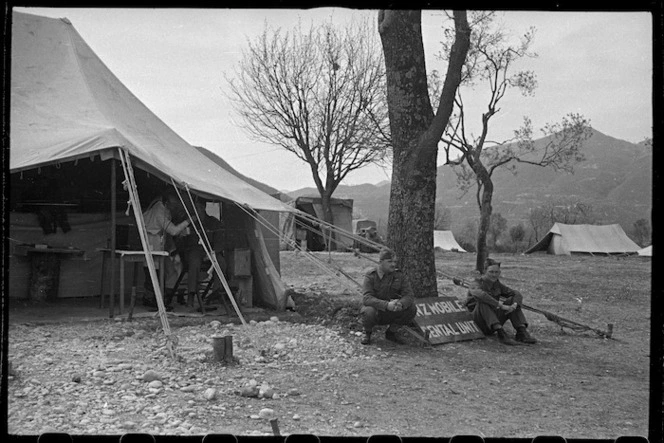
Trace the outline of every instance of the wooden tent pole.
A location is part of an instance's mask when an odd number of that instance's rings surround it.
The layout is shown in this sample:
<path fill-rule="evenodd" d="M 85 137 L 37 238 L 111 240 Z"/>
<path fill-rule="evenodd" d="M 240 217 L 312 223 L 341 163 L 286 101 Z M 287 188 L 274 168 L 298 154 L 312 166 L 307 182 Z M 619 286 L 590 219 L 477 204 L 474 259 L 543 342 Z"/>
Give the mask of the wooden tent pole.
<path fill-rule="evenodd" d="M 109 318 L 114 318 L 114 304 L 115 298 L 114 294 L 115 286 L 115 261 L 116 239 L 116 163 L 114 157 L 111 160 L 111 232 L 110 239 L 111 237 L 110 246 L 110 282 L 109 305 Z"/>

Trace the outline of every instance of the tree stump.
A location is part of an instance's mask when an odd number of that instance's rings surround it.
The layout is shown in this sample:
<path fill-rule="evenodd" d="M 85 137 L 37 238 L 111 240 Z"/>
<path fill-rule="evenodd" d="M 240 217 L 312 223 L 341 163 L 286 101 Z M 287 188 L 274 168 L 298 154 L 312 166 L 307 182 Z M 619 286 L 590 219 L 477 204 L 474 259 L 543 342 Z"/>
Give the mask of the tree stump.
<path fill-rule="evenodd" d="M 226 336 L 216 335 L 212 337 L 212 343 L 214 355 L 216 361 L 229 364 L 234 362 L 233 351 L 233 336 L 229 335 Z"/>
<path fill-rule="evenodd" d="M 29 295 L 30 300 L 37 301 L 55 301 L 58 295 L 60 268 L 60 258 L 55 254 L 48 253 L 30 252 L 31 258 L 31 271 Z"/>

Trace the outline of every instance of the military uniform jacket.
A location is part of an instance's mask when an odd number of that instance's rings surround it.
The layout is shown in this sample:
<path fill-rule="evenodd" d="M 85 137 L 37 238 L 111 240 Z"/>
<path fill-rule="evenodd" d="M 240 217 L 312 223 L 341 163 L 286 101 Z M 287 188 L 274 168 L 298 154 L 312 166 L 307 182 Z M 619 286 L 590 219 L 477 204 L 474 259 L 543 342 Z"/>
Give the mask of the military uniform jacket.
<path fill-rule="evenodd" d="M 482 277 L 481 289 L 469 291 L 466 303 L 470 310 L 475 302 L 486 303 L 494 308 L 498 308 L 501 300 L 506 304 L 511 304 L 515 302 L 520 306 L 523 299 L 521 293 L 501 283 L 499 280 L 492 282 Z"/>
<path fill-rule="evenodd" d="M 389 274 L 384 274 L 382 278 L 379 276 L 377 268 L 373 268 L 365 274 L 363 284 L 363 304 L 374 308 L 380 311 L 386 311 L 388 302 L 394 299 L 400 299 L 405 309 L 413 305 L 414 299 L 412 290 L 404 274 L 398 269 Z"/>

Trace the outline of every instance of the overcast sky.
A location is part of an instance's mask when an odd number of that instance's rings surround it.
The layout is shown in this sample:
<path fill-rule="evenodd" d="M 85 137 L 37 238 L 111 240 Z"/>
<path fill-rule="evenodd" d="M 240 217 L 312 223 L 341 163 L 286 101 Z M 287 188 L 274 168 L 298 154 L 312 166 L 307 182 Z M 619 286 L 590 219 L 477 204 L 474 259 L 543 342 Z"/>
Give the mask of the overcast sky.
<path fill-rule="evenodd" d="M 247 9 L 130 9 L 17 8 L 15 10 L 50 17 L 67 17 L 82 37 L 109 68 L 139 99 L 189 143 L 207 148 L 221 156 L 240 172 L 278 189 L 291 191 L 306 186 L 314 186 L 309 169 L 292 154 L 273 146 L 252 141 L 236 124 L 237 118 L 223 92 L 228 87 L 223 73 L 232 74 L 247 43 L 261 33 L 265 24 L 290 30 L 301 20 L 304 26 L 330 19 L 340 24 L 354 17 L 368 16 L 371 23 L 376 24 L 376 11 L 331 8 L 303 10 Z M 530 117 L 535 128 L 557 121 L 570 112 L 578 112 L 590 119 L 593 128 L 607 135 L 635 143 L 652 136 L 652 29 L 650 13 L 642 12 L 505 12 L 502 19 L 511 30 L 522 34 L 532 25 L 538 30 L 532 50 L 539 55 L 518 65 L 520 69 L 535 70 L 539 85 L 534 97 L 523 97 L 515 91 L 501 102 L 501 111 L 493 120 L 491 139 L 506 139 L 520 125 L 524 116 Z M 423 16 L 423 31 L 428 70 L 445 68 L 434 56 L 439 50 L 441 11 L 424 11 Z M 389 179 L 390 171 L 370 167 L 350 175 L 343 184 L 375 183 Z M 479 93 L 474 97 L 467 93 L 466 106 L 474 106 L 477 120 L 484 106 Z"/>

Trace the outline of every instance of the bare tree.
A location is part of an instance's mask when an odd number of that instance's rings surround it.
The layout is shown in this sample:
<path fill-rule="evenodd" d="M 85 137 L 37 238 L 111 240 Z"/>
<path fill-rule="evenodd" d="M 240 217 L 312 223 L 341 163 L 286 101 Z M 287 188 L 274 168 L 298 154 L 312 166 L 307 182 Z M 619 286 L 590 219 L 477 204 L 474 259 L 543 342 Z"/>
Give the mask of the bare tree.
<path fill-rule="evenodd" d="M 388 119 L 385 102 L 385 70 L 375 27 L 364 22 L 351 24 L 339 31 L 329 22 L 304 32 L 300 26 L 289 32 L 265 29 L 261 36 L 250 42 L 242 57 L 234 79 L 227 78 L 230 84 L 230 98 L 236 111 L 242 118 L 242 126 L 254 139 L 282 147 L 309 165 L 316 187 L 321 197 L 325 222 L 333 222 L 330 199 L 338 186 L 349 173 L 372 163 L 380 163 L 385 157 L 390 146 Z"/>
<path fill-rule="evenodd" d="M 504 233 L 507 228 L 507 220 L 499 213 L 494 213 L 491 218 L 489 229 L 488 231 L 492 240 L 494 248 L 497 246 L 497 242 L 500 236 Z"/>
<path fill-rule="evenodd" d="M 512 242 L 514 248 L 514 252 L 518 252 L 520 243 L 524 239 L 525 235 L 525 229 L 522 223 L 518 223 L 518 224 L 513 226 L 509 228 L 509 235 Z"/>
<path fill-rule="evenodd" d="M 524 95 L 533 95 L 537 85 L 535 74 L 530 71 L 515 71 L 515 63 L 522 58 L 537 56 L 529 51 L 534 35 L 534 28 L 530 29 L 516 41 L 495 24 L 496 12 L 476 11 L 471 14 L 471 45 L 464 67 L 462 85 L 457 91 L 454 112 L 442 138 L 447 163 L 455 166 L 459 185 L 465 191 L 476 185 L 477 201 L 480 212 L 480 220 L 477 236 L 477 270 L 482 270 L 484 262 L 488 255 L 487 244 L 487 233 L 490 227 L 494 187 L 492 176 L 495 170 L 502 167 L 516 173 L 517 164 L 522 163 L 572 172 L 574 163 L 582 160 L 583 156 L 579 150 L 583 141 L 591 135 L 589 122 L 580 114 L 569 114 L 559 123 L 546 125 L 542 130 L 543 138 L 535 142 L 532 137 L 532 124 L 526 116 L 523 126 L 515 131 L 512 139 L 498 142 L 488 139 L 491 120 L 500 110 L 498 105 L 509 90 L 516 89 Z M 464 104 L 462 96 L 464 87 L 473 88 L 477 84 L 485 84 L 489 91 L 487 106 L 479 119 L 480 133 L 476 136 L 470 132 L 470 111 Z M 441 57 L 446 60 L 450 57 L 446 51 L 453 43 L 451 30 L 446 30 Z"/>
<path fill-rule="evenodd" d="M 528 220 L 531 226 L 534 237 L 534 242 L 538 242 L 540 239 L 540 235 L 548 230 L 551 226 L 550 219 L 547 212 L 545 208 L 538 207 L 536 208 L 531 208 L 529 212 Z"/>
<path fill-rule="evenodd" d="M 396 251 L 398 264 L 409 276 L 415 294 L 420 297 L 437 296 L 435 264 L 433 242 L 438 144 L 451 114 L 456 90 L 461 80 L 461 71 L 469 44 L 469 30 L 465 11 L 454 11 L 455 41 L 451 47 L 445 80 L 435 114 L 428 96 L 428 84 L 421 28 L 421 11 L 397 10 L 380 10 L 378 17 L 379 31 L 382 43 L 387 77 L 387 99 L 393 146 L 393 164 L 388 227 L 388 244 Z"/>

